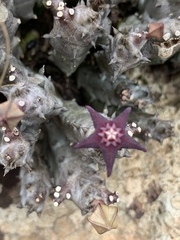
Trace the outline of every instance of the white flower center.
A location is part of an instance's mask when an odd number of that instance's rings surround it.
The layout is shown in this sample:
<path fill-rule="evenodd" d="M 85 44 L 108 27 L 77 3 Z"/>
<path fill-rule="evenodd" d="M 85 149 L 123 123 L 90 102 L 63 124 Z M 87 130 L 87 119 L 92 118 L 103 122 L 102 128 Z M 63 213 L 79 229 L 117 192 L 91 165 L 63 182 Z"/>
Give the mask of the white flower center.
<path fill-rule="evenodd" d="M 108 146 L 112 145 L 116 147 L 118 143 L 121 143 L 122 142 L 121 137 L 124 135 L 121 132 L 122 129 L 121 128 L 117 128 L 114 122 L 112 125 L 112 127 L 108 122 L 105 127 L 101 127 L 100 129 L 100 133 L 97 134 L 102 138 L 101 143 L 105 143 L 106 146 Z"/>

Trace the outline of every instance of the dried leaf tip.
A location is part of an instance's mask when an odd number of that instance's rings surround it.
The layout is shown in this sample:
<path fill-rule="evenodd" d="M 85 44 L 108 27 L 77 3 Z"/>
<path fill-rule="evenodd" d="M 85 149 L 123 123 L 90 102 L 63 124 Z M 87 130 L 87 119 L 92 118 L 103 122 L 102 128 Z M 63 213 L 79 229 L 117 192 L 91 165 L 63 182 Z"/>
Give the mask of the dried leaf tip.
<path fill-rule="evenodd" d="M 159 40 L 162 40 L 163 39 L 164 29 L 164 24 L 160 22 L 151 22 L 148 27 L 149 27 L 149 31 L 147 35 L 146 34 L 146 38 L 155 38 Z"/>
<path fill-rule="evenodd" d="M 86 218 L 88 219 L 88 220 L 99 234 L 102 234 L 112 229 L 116 229 L 118 226 L 117 216 L 118 212 L 118 208 L 114 206 L 109 206 L 102 203 L 99 203 L 92 214 Z"/>
<path fill-rule="evenodd" d="M 17 125 L 22 118 L 23 118 L 24 114 L 19 108 L 13 101 L 10 100 L 5 102 L 1 104 L 0 105 L 0 125 L 3 126 L 7 127 L 11 130 L 13 130 Z"/>

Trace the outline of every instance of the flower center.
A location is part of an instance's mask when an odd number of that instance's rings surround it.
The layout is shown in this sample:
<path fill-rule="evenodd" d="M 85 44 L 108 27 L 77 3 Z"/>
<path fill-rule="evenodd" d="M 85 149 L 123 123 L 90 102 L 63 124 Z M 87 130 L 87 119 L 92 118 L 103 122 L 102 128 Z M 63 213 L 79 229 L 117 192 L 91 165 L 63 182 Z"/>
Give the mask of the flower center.
<path fill-rule="evenodd" d="M 116 147 L 116 146 L 122 142 L 121 137 L 124 135 L 121 133 L 122 129 L 121 128 L 117 128 L 117 127 L 114 122 L 111 127 L 110 123 L 107 123 L 105 127 L 101 127 L 99 130 L 101 131 L 97 134 L 102 138 L 101 143 L 105 143 L 106 146 L 108 146 L 112 145 Z"/>

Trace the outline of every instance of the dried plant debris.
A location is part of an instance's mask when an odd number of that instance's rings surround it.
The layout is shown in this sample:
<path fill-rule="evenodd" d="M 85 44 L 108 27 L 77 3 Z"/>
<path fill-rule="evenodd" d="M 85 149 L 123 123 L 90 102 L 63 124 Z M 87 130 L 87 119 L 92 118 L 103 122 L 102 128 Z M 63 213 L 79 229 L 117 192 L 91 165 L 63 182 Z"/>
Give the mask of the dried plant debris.
<path fill-rule="evenodd" d="M 170 164 L 163 159 L 163 163 L 167 171 L 162 174 L 160 166 L 154 173 L 151 169 L 157 166 L 155 153 L 148 146 L 150 139 L 163 143 L 164 139 L 176 136 L 173 130 L 172 121 L 159 118 L 157 100 L 153 103 L 153 94 L 151 94 L 151 75 L 146 77 L 140 72 L 143 66 L 153 64 L 156 73 L 152 72 L 154 79 L 160 64 L 170 69 L 167 78 L 161 83 L 162 77 L 158 78 L 156 83 L 163 94 L 172 81 L 178 82 L 180 55 L 180 19 L 179 12 L 180 4 L 178 0 L 155 0 L 149 1 L 141 0 L 82 0 L 78 1 L 48 0 L 2 0 L 0 4 L 0 144 L 0 163 L 6 176 L 13 169 L 20 168 L 20 206 L 28 209 L 28 214 L 34 211 L 40 214 L 43 210 L 47 198 L 53 195 L 52 205 L 61 208 L 61 203 L 65 200 L 72 200 L 86 217 L 100 235 L 118 227 L 118 208 L 116 204 L 120 201 L 122 224 L 121 229 L 125 233 L 123 225 L 127 219 L 134 224 L 132 229 L 141 225 L 143 230 L 147 223 L 146 218 L 151 218 L 153 212 L 154 219 L 162 218 L 167 208 L 172 216 L 177 208 L 179 196 L 171 194 L 178 191 L 175 185 L 171 193 L 172 181 L 171 172 L 177 177 L 178 173 L 176 164 L 172 151 Z M 110 185 L 113 178 L 117 178 L 120 195 L 114 190 L 110 190 L 106 183 L 107 175 Z M 150 225 L 151 230 L 149 239 L 159 239 L 159 229 Z M 141 179 L 141 187 L 136 186 L 136 173 Z M 146 147 L 149 152 L 140 154 L 137 150 L 146 151 Z M 135 154 L 131 158 L 130 149 L 134 149 Z M 153 156 L 151 160 L 152 164 L 148 162 L 148 155 Z M 162 236 L 166 236 L 168 231 L 166 227 Z M 170 183 L 169 188 L 165 189 L 168 180 Z M 145 157 L 141 163 L 141 154 Z M 168 95 L 173 95 L 170 88 Z M 131 176 L 131 181 L 125 177 Z M 157 223 L 162 225 L 162 219 Z M 142 239 L 146 239 L 146 232 Z"/>
<path fill-rule="evenodd" d="M 115 229 L 118 227 L 117 216 L 118 212 L 118 208 L 114 206 L 108 206 L 104 204 L 100 203 L 96 206 L 96 207 L 93 213 L 89 217 L 88 215 L 88 220 L 93 226 L 99 234 L 102 234 L 106 232 L 112 230 L 110 229 Z"/>
<path fill-rule="evenodd" d="M 154 39 L 152 41 L 148 41 L 148 43 L 144 47 L 143 51 L 147 58 L 148 57 L 152 62 L 159 63 L 157 62 L 161 63 L 164 62 L 179 52 L 180 48 L 180 31 L 179 33 L 180 25 L 180 20 L 168 17 L 159 22 L 156 23 L 162 24 L 163 22 L 164 27 L 163 32 L 163 36 L 160 38 L 162 39 L 158 41 Z M 159 31 L 160 36 L 162 35 Z"/>
<path fill-rule="evenodd" d="M 21 110 L 20 109 L 15 102 L 9 100 L 5 102 L 0 104 L 0 126 L 2 127 L 6 127 L 12 130 L 16 127 L 19 122 L 23 117 L 24 116 L 24 112 Z"/>

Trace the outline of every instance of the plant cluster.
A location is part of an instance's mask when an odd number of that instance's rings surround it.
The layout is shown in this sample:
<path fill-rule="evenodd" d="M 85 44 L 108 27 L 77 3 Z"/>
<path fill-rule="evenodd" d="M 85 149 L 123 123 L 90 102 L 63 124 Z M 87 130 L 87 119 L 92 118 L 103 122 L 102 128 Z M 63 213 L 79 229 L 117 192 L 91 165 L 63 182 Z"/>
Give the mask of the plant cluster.
<path fill-rule="evenodd" d="M 150 138 L 162 143 L 164 139 L 174 135 L 170 122 L 158 118 L 157 114 L 151 114 L 145 110 L 153 101 L 148 85 L 139 84 L 135 79 L 128 79 L 125 72 L 138 66 L 150 64 L 157 65 L 178 59 L 180 47 L 180 25 L 178 0 L 157 1 L 119 0 L 99 0 L 75 1 L 49 0 L 45 1 L 35 0 L 2 0 L 0 4 L 0 21 L 1 25 L 0 36 L 0 71 L 2 75 L 5 67 L 4 63 L 8 60 L 8 71 L 2 79 L 0 113 L 1 136 L 0 153 L 0 163 L 4 168 L 4 175 L 19 166 L 21 187 L 20 192 L 22 207 L 27 207 L 29 212 L 35 211 L 39 214 L 43 209 L 46 200 L 54 188 L 54 205 L 57 206 L 66 199 L 71 199 L 79 208 L 83 215 L 93 212 L 106 219 L 104 226 L 95 221 L 92 214 L 89 220 L 100 234 L 115 227 L 117 211 L 108 205 L 118 202 L 120 197 L 116 191 L 112 192 L 107 189 L 105 181 L 100 174 L 107 169 L 107 177 L 112 174 L 114 161 L 121 161 L 121 157 L 130 157 L 130 149 L 136 149 L 146 152 L 144 145 Z M 8 49 L 8 40 L 11 44 L 10 56 Z M 145 142 L 140 144 L 134 137 Z M 6 26 L 8 38 L 3 30 Z"/>

